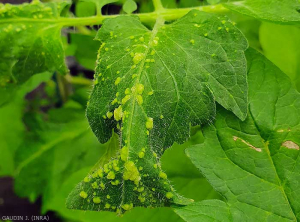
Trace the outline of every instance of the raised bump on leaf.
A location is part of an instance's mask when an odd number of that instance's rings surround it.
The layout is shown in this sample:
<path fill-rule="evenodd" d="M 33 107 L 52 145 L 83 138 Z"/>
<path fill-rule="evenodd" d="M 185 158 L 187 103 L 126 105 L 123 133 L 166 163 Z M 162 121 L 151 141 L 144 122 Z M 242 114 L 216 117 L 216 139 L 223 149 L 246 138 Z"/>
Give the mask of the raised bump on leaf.
<path fill-rule="evenodd" d="M 113 131 L 118 132 L 120 141 L 118 154 L 107 163 L 102 165 L 89 174 L 90 181 L 86 183 L 82 182 L 73 190 L 68 199 L 67 206 L 73 209 L 116 211 L 122 213 L 136 206 L 149 207 L 169 206 L 173 204 L 187 204 L 192 201 L 182 198 L 174 191 L 160 165 L 160 158 L 164 151 L 175 142 L 182 143 L 188 140 L 191 126 L 204 124 L 213 120 L 215 113 L 215 103 L 213 93 L 219 102 L 242 118 L 246 115 L 247 95 L 246 70 L 244 52 L 247 46 L 246 41 L 241 33 L 230 23 L 225 25 L 230 27 L 230 32 L 216 30 L 220 26 L 224 26 L 219 18 L 214 15 L 196 11 L 192 11 L 185 16 L 172 24 L 165 25 L 163 21 L 159 18 L 152 32 L 141 24 L 137 17 L 121 16 L 114 19 L 105 20 L 96 38 L 102 42 L 98 57 L 95 78 L 105 78 L 104 82 L 100 81 L 94 87 L 87 110 L 87 116 L 92 129 L 101 143 L 107 142 Z M 96 205 L 91 204 L 91 200 L 96 196 L 104 201 Z M 83 199 L 78 195 L 82 191 L 89 193 L 87 199 Z M 103 173 L 102 177 L 93 177 L 99 169 Z M 114 113 L 114 118 L 101 118 L 109 113 Z M 220 86 L 224 93 L 222 97 L 216 93 Z M 92 189 L 95 182 L 105 188 Z M 229 80 L 233 83 L 223 85 Z M 194 26 L 201 23 L 201 28 Z M 108 194 L 111 199 L 105 199 Z M 192 45 L 190 39 L 195 40 Z M 204 37 L 207 32 L 209 36 Z M 105 47 L 109 48 L 108 52 Z"/>

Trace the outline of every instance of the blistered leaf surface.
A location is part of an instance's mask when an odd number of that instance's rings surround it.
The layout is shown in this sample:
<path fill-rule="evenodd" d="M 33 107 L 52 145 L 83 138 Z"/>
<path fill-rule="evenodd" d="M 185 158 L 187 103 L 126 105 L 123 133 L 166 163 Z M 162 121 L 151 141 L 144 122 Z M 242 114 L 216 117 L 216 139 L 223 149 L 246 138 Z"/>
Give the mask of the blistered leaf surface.
<path fill-rule="evenodd" d="M 60 35 L 62 25 L 57 22 L 60 16 L 61 10 L 66 6 L 67 2 L 57 3 L 41 3 L 34 1 L 28 5 L 27 3 L 20 5 L 0 4 L 0 71 L 0 90 L 1 96 L 0 101 L 0 105 L 8 100 L 10 96 L 15 90 L 17 86 L 23 83 L 35 74 L 47 71 L 57 71 L 64 74 L 67 70 L 64 61 L 64 53 Z"/>
<path fill-rule="evenodd" d="M 87 109 L 87 115 L 91 128 L 102 144 L 111 137 L 113 131 L 118 132 L 120 140 L 120 149 L 118 155 L 108 163 L 89 174 L 72 192 L 67 201 L 68 208 L 99 211 L 104 210 L 115 211 L 122 213 L 136 206 L 151 207 L 168 206 L 172 203 L 185 204 L 190 201 L 183 199 L 172 188 L 165 172 L 161 169 L 160 158 L 164 151 L 175 142 L 182 143 L 188 139 L 191 125 L 197 125 L 211 122 L 215 115 L 215 100 L 228 109 L 233 111 L 239 118 L 244 119 L 247 113 L 247 92 L 246 69 L 244 51 L 247 47 L 247 43 L 244 37 L 228 19 L 223 18 L 197 11 L 192 11 L 176 22 L 167 25 L 159 18 L 152 31 L 142 25 L 137 17 L 123 16 L 105 21 L 97 36 L 102 43 L 97 62 L 95 84 Z"/>

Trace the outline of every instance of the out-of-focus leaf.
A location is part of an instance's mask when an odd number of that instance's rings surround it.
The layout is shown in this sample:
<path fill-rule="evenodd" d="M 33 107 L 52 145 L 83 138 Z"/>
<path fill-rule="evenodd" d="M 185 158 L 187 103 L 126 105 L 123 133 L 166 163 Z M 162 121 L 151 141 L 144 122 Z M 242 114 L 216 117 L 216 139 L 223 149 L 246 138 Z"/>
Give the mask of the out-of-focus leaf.
<path fill-rule="evenodd" d="M 264 53 L 268 59 L 269 59 L 290 77 L 297 88 L 300 92 L 300 31 L 299 27 L 291 26 L 285 26 L 268 23 L 263 23 L 259 30 L 260 41 Z"/>
<path fill-rule="evenodd" d="M 10 103 L 0 106 L 0 162 L 0 176 L 9 175 L 13 175 L 14 165 L 14 154 L 17 148 L 21 143 L 23 139 L 23 135 L 25 132 L 25 127 L 22 120 L 25 101 L 24 100 L 24 96 L 38 86 L 42 82 L 49 80 L 52 74 L 48 73 L 44 73 L 33 76 L 26 83 L 19 88 L 12 99 Z"/>
<path fill-rule="evenodd" d="M 240 13 L 246 15 L 262 20 L 272 22 L 284 24 L 300 24 L 300 14 L 299 12 L 300 8 L 300 4 L 299 0 L 244 0 L 242 1 L 225 3 L 224 6 L 232 10 Z"/>
<path fill-rule="evenodd" d="M 76 46 L 76 49 L 74 55 L 79 64 L 88 69 L 93 70 L 95 69 L 97 56 L 97 52 L 100 46 L 100 42 L 99 41 L 95 41 L 94 38 L 93 32 L 89 35 L 85 35 L 76 33 L 72 34 L 71 32 L 70 37 L 70 41 L 71 45 Z"/>
<path fill-rule="evenodd" d="M 75 13 L 77 17 L 83 17 L 94 16 L 96 13 L 96 6 L 93 2 L 89 1 L 78 1 L 75 7 Z"/>
<path fill-rule="evenodd" d="M 62 25 L 58 22 L 61 12 L 68 3 L 64 2 L 41 3 L 34 0 L 31 4 L 25 3 L 21 5 L 0 4 L 0 71 L 0 92 L 1 96 L 0 101 L 0 105 L 8 100 L 18 86 L 28 80 L 32 75 L 47 71 L 57 71 L 61 73 L 66 73 L 67 71 L 64 60 L 64 51 L 60 36 Z"/>
<path fill-rule="evenodd" d="M 137 9 L 137 5 L 135 1 L 131 0 L 126 0 L 126 1 L 123 6 L 123 10 L 128 14 L 130 14 L 136 10 Z"/>
<path fill-rule="evenodd" d="M 43 199 L 44 203 L 50 201 L 56 191 L 67 177 L 74 172 L 86 166 L 92 166 L 103 153 L 105 145 L 100 145 L 97 140 L 89 129 L 88 124 L 84 116 L 84 112 L 82 108 L 64 108 L 51 110 L 48 116 L 48 120 L 41 123 L 43 126 L 36 126 L 34 130 L 27 132 L 22 144 L 17 150 L 15 160 L 17 164 L 15 172 L 15 189 L 17 194 L 22 197 L 29 197 L 33 202 L 39 195 L 43 195 Z M 46 204 L 42 208 L 47 208 Z"/>
<path fill-rule="evenodd" d="M 82 2 L 90 2 L 94 3 L 96 7 L 97 13 L 99 16 L 101 13 L 101 11 L 103 7 L 104 6 L 108 4 L 117 2 L 120 0 L 79 0 Z"/>

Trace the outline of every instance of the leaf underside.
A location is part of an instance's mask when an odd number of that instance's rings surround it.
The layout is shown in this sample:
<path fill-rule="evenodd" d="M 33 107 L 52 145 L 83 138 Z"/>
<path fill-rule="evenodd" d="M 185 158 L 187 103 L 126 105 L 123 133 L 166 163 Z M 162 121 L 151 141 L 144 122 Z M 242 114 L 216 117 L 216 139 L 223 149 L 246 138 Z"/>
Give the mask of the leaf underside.
<path fill-rule="evenodd" d="M 61 25 L 55 21 L 59 19 L 61 10 L 68 4 L 66 2 L 56 3 L 41 3 L 34 1 L 29 4 L 25 3 L 21 5 L 0 4 L 0 71 L 0 92 L 1 96 L 0 101 L 0 105 L 8 100 L 12 94 L 16 90 L 17 86 L 28 80 L 32 75 L 48 71 L 57 71 L 63 74 L 67 72 L 64 60 L 64 52 L 60 35 Z"/>
<path fill-rule="evenodd" d="M 112 19 L 105 20 L 96 38 L 102 42 L 98 56 L 94 88 L 87 109 L 87 115 L 91 128 L 101 143 L 108 141 L 113 131 L 119 134 L 120 149 L 117 155 L 104 165 L 98 165 L 71 193 L 67 201 L 67 206 L 72 209 L 116 211 L 120 214 L 136 206 L 149 207 L 168 206 L 173 203 L 178 204 L 186 204 L 191 201 L 182 198 L 174 191 L 160 165 L 160 158 L 164 151 L 175 142 L 182 143 L 189 138 L 190 126 L 211 123 L 215 115 L 215 100 L 227 109 L 232 110 L 240 119 L 245 119 L 247 112 L 247 92 L 246 67 L 244 53 L 247 47 L 247 41 L 238 29 L 227 19 L 194 10 L 172 24 L 166 24 L 159 18 L 152 32 L 143 26 L 137 17 L 123 16 Z"/>
<path fill-rule="evenodd" d="M 243 0 L 245 1 L 231 2 L 224 4 L 224 6 L 232 10 L 242 14 L 256 18 L 262 20 L 283 24 L 300 24 L 300 2 L 297 0 Z"/>
<path fill-rule="evenodd" d="M 243 122 L 239 120 L 227 111 L 220 108 L 214 126 L 205 127 L 203 131 L 205 142 L 187 149 L 187 154 L 193 162 L 207 178 L 213 187 L 227 199 L 226 203 L 211 199 L 208 203 L 202 201 L 175 211 L 187 221 L 195 221 L 200 218 L 204 221 L 218 220 L 227 221 L 300 221 L 300 192 L 299 188 L 300 170 L 299 148 L 300 144 L 300 94 L 293 88 L 289 79 L 275 66 L 262 55 L 252 49 L 246 52 L 248 63 L 249 98 L 251 115 Z M 215 209 L 221 209 L 218 214 Z"/>

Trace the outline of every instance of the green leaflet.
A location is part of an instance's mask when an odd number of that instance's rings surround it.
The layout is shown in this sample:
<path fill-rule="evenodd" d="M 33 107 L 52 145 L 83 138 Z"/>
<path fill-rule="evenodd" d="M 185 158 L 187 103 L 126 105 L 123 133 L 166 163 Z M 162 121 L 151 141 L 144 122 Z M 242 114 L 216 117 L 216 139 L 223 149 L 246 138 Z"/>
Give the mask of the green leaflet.
<path fill-rule="evenodd" d="M 67 108 L 55 109 L 50 110 L 47 117 L 47 122 L 43 119 L 39 120 L 39 116 L 36 116 L 37 121 L 31 121 L 33 130 L 29 130 L 24 136 L 23 141 L 16 151 L 15 158 L 16 167 L 15 168 L 15 192 L 21 197 L 27 197 L 34 202 L 41 194 L 43 197 L 43 213 L 63 181 L 71 174 L 84 167 L 91 167 L 93 162 L 100 158 L 105 149 L 106 145 L 99 144 L 93 133 L 88 130 L 88 122 L 83 117 L 85 111 L 81 108 Z"/>
<path fill-rule="evenodd" d="M 149 208 L 134 208 L 133 210 L 121 217 L 116 217 L 115 213 L 104 211 L 100 212 L 94 211 L 76 211 L 67 209 L 65 205 L 65 201 L 69 193 L 80 180 L 91 170 L 86 168 L 73 174 L 64 181 L 60 188 L 55 194 L 50 204 L 47 204 L 49 210 L 53 210 L 65 218 L 86 222 L 90 221 L 93 222 L 100 218 L 104 221 L 114 222 L 137 221 L 166 221 L 166 220 L 174 222 L 184 222 L 177 214 L 175 214 L 171 208 L 157 208 L 153 209 Z M 199 133 L 193 136 L 185 143 L 180 145 L 175 144 L 165 152 L 161 159 L 162 163 L 162 169 L 168 174 L 168 178 L 174 183 L 174 187 L 179 193 L 183 194 L 187 197 L 192 198 L 198 201 L 209 198 L 218 198 L 218 195 L 208 183 L 205 178 L 201 177 L 200 173 L 185 154 L 184 150 L 192 144 L 196 144 L 201 136 L 201 131 Z M 201 184 L 201 189 L 199 189 L 199 184 Z"/>
<path fill-rule="evenodd" d="M 295 26 L 285 26 L 269 23 L 263 23 L 260 28 L 259 32 L 259 36 L 262 48 L 265 56 L 269 59 L 291 78 L 292 81 L 295 85 L 299 92 L 300 90 L 300 37 L 300 29 Z"/>
<path fill-rule="evenodd" d="M 193 217 L 207 216 L 201 221 L 210 221 L 222 217 L 222 221 L 298 221 L 300 217 L 300 194 L 299 190 L 300 172 L 299 148 L 300 142 L 300 94 L 292 86 L 289 79 L 275 66 L 262 55 L 252 49 L 246 52 L 249 71 L 248 75 L 249 87 L 250 115 L 243 123 L 227 111 L 220 108 L 214 126 L 205 127 L 203 131 L 205 142 L 187 149 L 187 154 L 195 164 L 207 178 L 215 189 L 227 199 L 226 204 L 221 202 L 212 200 L 213 205 L 202 202 L 175 211 L 188 221 L 193 221 Z M 216 215 L 215 211 L 216 205 L 222 209 L 221 213 Z"/>
<path fill-rule="evenodd" d="M 241 1 L 226 3 L 225 2 L 224 6 L 232 10 L 248 16 L 250 16 L 258 19 L 267 21 L 272 22 L 284 24 L 300 24 L 300 4 L 299 0 L 245 0 Z"/>
<path fill-rule="evenodd" d="M 25 104 L 24 98 L 26 94 L 36 88 L 40 83 L 48 81 L 51 78 L 52 74 L 48 73 L 42 73 L 32 77 L 24 84 L 18 89 L 15 95 L 12 99 L 10 103 L 6 104 L 0 108 L 0 115 L 1 119 L 0 124 L 0 176 L 4 176 L 13 175 L 14 165 L 14 154 L 18 147 L 21 143 L 23 139 L 23 135 L 25 131 L 25 127 L 23 121 L 22 121 Z"/>
<path fill-rule="evenodd" d="M 35 74 L 47 71 L 57 71 L 64 74 L 67 70 L 64 61 L 64 53 L 60 36 L 61 24 L 56 23 L 56 20 L 59 19 L 60 13 L 67 4 L 66 2 L 58 3 L 48 3 L 42 4 L 37 1 L 33 1 L 30 5 L 26 3 L 21 5 L 0 4 L 0 71 L 0 92 L 1 96 L 0 101 L 0 105 L 8 100 L 10 96 L 15 90 L 17 86 L 23 83 Z"/>
<path fill-rule="evenodd" d="M 247 43 L 244 37 L 232 23 L 222 18 L 194 10 L 174 23 L 166 25 L 159 19 L 151 32 L 135 17 L 123 16 L 105 21 L 97 36 L 102 43 L 97 62 L 95 84 L 87 109 L 87 116 L 91 127 L 101 143 L 106 142 L 111 136 L 113 131 L 118 132 L 120 136 L 120 153 L 107 164 L 98 166 L 98 170 L 93 171 L 71 193 L 67 201 L 67 206 L 72 209 L 95 210 L 93 211 L 107 210 L 122 213 L 136 206 L 151 207 L 168 206 L 172 203 L 185 204 L 189 201 L 183 199 L 174 191 L 160 165 L 160 158 L 164 151 L 175 142 L 182 143 L 188 139 L 191 125 L 197 125 L 211 122 L 215 115 L 215 104 L 214 99 L 242 119 L 246 118 L 247 102 L 247 87 L 244 52 L 247 47 Z"/>
<path fill-rule="evenodd" d="M 135 1 L 131 0 L 126 0 L 126 1 L 123 6 L 123 10 L 128 14 L 130 14 L 137 9 L 137 5 Z"/>
<path fill-rule="evenodd" d="M 101 10 L 103 7 L 104 6 L 111 3 L 117 2 L 120 0 L 80 0 L 80 2 L 91 2 L 95 4 L 96 6 L 96 8 L 97 12 L 96 10 L 97 15 L 101 15 L 101 13 L 102 15 Z"/>

